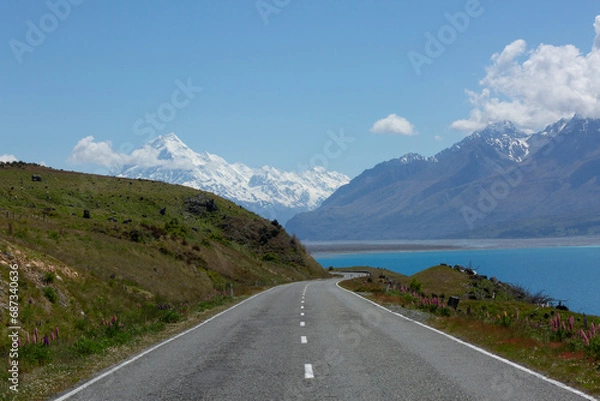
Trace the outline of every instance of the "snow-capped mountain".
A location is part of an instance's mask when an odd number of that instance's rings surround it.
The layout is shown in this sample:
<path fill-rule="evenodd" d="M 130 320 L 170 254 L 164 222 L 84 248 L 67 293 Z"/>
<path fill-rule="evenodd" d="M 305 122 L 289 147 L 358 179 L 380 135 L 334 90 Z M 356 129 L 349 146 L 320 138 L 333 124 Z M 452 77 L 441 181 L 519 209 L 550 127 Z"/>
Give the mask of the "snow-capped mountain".
<path fill-rule="evenodd" d="M 114 173 L 120 176 L 132 178 L 143 178 L 183 185 L 211 192 L 231 200 L 248 209 L 270 219 L 277 219 L 283 223 L 297 213 L 315 209 L 340 186 L 349 182 L 349 178 L 343 174 L 318 167 L 300 172 L 284 172 L 268 166 L 252 168 L 240 163 L 231 164 L 221 157 L 206 152 L 198 153 L 192 150 L 173 133 L 156 138 L 133 152 L 136 160 L 143 160 L 147 162 L 124 166 Z"/>
<path fill-rule="evenodd" d="M 485 146 L 495 150 L 501 158 L 517 162 L 521 162 L 529 153 L 529 141 L 531 136 L 517 129 L 513 123 L 509 121 L 494 123 L 487 126 L 485 128 L 470 135 L 460 142 L 454 145 L 447 150 L 440 153 L 440 158 L 447 153 L 451 153 L 462 152 L 462 149 L 475 145 L 480 147 Z"/>
<path fill-rule="evenodd" d="M 600 119 L 575 117 L 558 121 L 539 132 L 529 134 L 519 131 L 511 122 L 501 122 L 490 125 L 431 157 L 410 154 L 381 163 L 364 172 L 339 189 L 314 211 L 297 215 L 286 224 L 286 229 L 303 239 L 318 240 L 347 240 L 459 238 L 508 238 L 580 235 L 598 235 L 600 231 Z"/>

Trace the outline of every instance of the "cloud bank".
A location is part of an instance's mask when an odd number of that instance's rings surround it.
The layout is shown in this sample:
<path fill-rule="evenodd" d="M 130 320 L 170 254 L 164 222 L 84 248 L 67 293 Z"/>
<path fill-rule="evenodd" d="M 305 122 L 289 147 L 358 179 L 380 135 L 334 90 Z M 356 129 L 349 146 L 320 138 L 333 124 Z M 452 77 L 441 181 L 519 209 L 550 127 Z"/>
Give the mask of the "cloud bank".
<path fill-rule="evenodd" d="M 6 163 L 11 162 L 15 162 L 19 160 L 13 155 L 5 154 L 4 155 L 0 155 L 0 162 L 4 162 Z"/>
<path fill-rule="evenodd" d="M 491 58 L 491 64 L 486 69 L 486 75 L 479 83 L 482 88 L 480 92 L 466 91 L 473 108 L 468 119 L 457 120 L 451 124 L 451 128 L 469 133 L 496 121 L 511 120 L 523 130 L 534 131 L 563 118 L 568 118 L 576 114 L 591 118 L 600 118 L 600 15 L 595 17 L 594 27 L 595 35 L 591 51 L 585 55 L 573 45 L 557 46 L 542 44 L 535 49 L 528 51 L 526 41 L 519 39 L 506 46 L 502 52 L 494 54 Z"/>
<path fill-rule="evenodd" d="M 388 134 L 405 135 L 409 136 L 418 134 L 415 130 L 414 125 L 406 119 L 395 114 L 391 114 L 386 117 L 375 122 L 370 131 L 377 134 Z"/>
<path fill-rule="evenodd" d="M 79 141 L 73 149 L 67 161 L 72 164 L 94 164 L 115 170 L 119 170 L 125 166 L 129 166 L 134 165 L 145 168 L 152 167 L 167 167 L 171 169 L 193 169 L 194 165 L 189 160 L 185 159 L 180 160 L 174 159 L 160 159 L 159 151 L 148 144 L 146 144 L 141 148 L 135 150 L 130 154 L 119 153 L 113 149 L 111 141 L 96 142 L 94 136 L 87 136 Z"/>

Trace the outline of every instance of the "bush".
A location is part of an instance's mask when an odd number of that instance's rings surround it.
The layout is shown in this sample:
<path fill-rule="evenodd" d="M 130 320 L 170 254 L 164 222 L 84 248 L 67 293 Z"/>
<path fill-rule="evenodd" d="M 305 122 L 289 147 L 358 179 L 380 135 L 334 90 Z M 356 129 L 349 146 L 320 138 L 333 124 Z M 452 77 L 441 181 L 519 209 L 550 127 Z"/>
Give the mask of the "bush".
<path fill-rule="evenodd" d="M 274 253 L 271 252 L 267 253 L 261 258 L 265 261 L 275 262 L 279 262 L 279 256 Z"/>
<path fill-rule="evenodd" d="M 444 317 L 449 317 L 451 316 L 451 312 L 450 308 L 446 307 L 441 307 L 439 310 L 440 315 Z"/>
<path fill-rule="evenodd" d="M 177 312 L 173 310 L 168 310 L 160 317 L 160 321 L 166 323 L 174 323 L 178 322 L 181 318 L 181 315 Z"/>
<path fill-rule="evenodd" d="M 56 290 L 52 287 L 46 286 L 48 287 L 43 287 L 43 291 L 44 295 L 51 303 L 55 303 L 57 301 L 58 297 Z"/>
<path fill-rule="evenodd" d="M 60 238 L 60 234 L 58 232 L 54 231 L 49 231 L 47 237 L 48 235 L 48 238 L 57 242 Z"/>
<path fill-rule="evenodd" d="M 42 279 L 42 282 L 45 284 L 52 284 L 54 281 L 56 277 L 56 274 L 53 272 L 49 272 L 45 273 Z"/>
<path fill-rule="evenodd" d="M 37 344 L 30 343 L 32 344 L 25 344 L 21 346 L 21 358 L 26 362 L 32 365 L 43 365 L 51 361 L 51 354 L 49 346 L 45 346 L 41 343 L 35 343 Z"/>
<path fill-rule="evenodd" d="M 597 361 L 600 360 L 600 337 L 598 336 L 594 336 L 589 340 L 589 344 L 588 353 L 590 357 Z"/>
<path fill-rule="evenodd" d="M 412 292 L 421 293 L 422 289 L 422 283 L 421 283 L 415 278 L 413 278 L 409 285 L 409 290 Z"/>
<path fill-rule="evenodd" d="M 98 354 L 100 353 L 105 349 L 102 343 L 94 339 L 89 338 L 83 335 L 73 344 L 72 348 L 77 355 L 84 356 L 88 356 L 94 354 Z"/>

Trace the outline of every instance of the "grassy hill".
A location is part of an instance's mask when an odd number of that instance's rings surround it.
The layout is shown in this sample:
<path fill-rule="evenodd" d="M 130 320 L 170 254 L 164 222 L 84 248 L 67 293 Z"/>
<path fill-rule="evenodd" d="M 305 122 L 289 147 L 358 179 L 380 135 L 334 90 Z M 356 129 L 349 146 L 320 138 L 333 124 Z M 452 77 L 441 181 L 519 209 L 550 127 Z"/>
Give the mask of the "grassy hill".
<path fill-rule="evenodd" d="M 596 396 L 600 394 L 600 317 L 571 312 L 565 306 L 553 305 L 551 298 L 543 293 L 533 294 L 520 286 L 469 273 L 468 269 L 439 265 L 427 268 L 409 277 L 400 277 L 384 269 L 372 269 L 369 277 L 356 278 L 342 283 L 345 288 L 358 292 L 381 304 L 422 321 L 468 342 L 475 344 L 562 382 Z M 451 306 L 450 297 L 458 298 L 459 305 Z M 370 270 L 362 267 L 355 270 Z"/>
<path fill-rule="evenodd" d="M 91 355 L 101 354 L 112 347 L 133 341 L 140 336 L 161 331 L 168 325 L 210 307 L 227 302 L 232 288 L 235 296 L 247 294 L 269 285 L 328 276 L 319 264 L 308 255 L 300 242 L 287 234 L 277 221 L 269 221 L 215 195 L 185 187 L 156 182 L 75 173 L 20 163 L 0 164 L 0 308 L 5 323 L 0 330 L 0 353 L 6 362 L 9 350 L 8 338 L 9 268 L 17 264 L 19 275 L 18 290 L 20 338 L 21 389 L 33 384 L 27 381 L 28 374 L 61 366 L 68 372 L 68 367 Z M 48 389 L 30 394 L 49 394 L 61 385 L 48 384 Z M 1 378 L 3 395 L 6 384 L 5 374 Z"/>

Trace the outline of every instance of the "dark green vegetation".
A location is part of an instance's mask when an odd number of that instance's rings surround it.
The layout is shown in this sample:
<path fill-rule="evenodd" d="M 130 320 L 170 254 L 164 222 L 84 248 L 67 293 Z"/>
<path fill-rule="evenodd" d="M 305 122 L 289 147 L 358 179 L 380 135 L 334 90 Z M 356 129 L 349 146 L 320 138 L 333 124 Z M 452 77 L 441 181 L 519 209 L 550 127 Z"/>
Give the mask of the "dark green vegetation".
<path fill-rule="evenodd" d="M 428 324 L 445 331 L 468 342 L 479 345 L 495 353 L 591 394 L 600 395 L 600 318 L 571 312 L 562 307 L 543 306 L 551 300 L 544 293 L 532 294 L 519 286 L 472 274 L 465 269 L 461 270 L 443 265 L 432 267 L 409 277 L 397 278 L 397 274 L 378 269 L 371 276 L 343 282 L 344 287 L 364 294 L 371 299 L 392 308 L 399 307 L 426 313 Z M 458 298 L 457 308 L 451 306 L 450 297 Z"/>
<path fill-rule="evenodd" d="M 54 170 L 34 165 L 12 163 L 0 165 L 0 305 L 4 324 L 1 330 L 0 353 L 4 365 L 8 360 L 8 334 L 9 266 L 17 264 L 19 275 L 19 317 L 21 346 L 19 356 L 21 399 L 33 399 L 53 393 L 78 378 L 76 374 L 56 381 L 50 373 L 43 386 L 30 380 L 30 376 L 45 377 L 40 372 L 70 372 L 87 357 L 106 354 L 114 347 L 131 343 L 144 336 L 152 335 L 208 309 L 231 303 L 231 288 L 236 298 L 274 284 L 329 276 L 308 254 L 300 242 L 286 233 L 277 221 L 268 221 L 212 194 L 185 187 L 150 181 L 90 175 Z M 7 395 L 6 368 L 0 376 L 2 394 Z"/>

